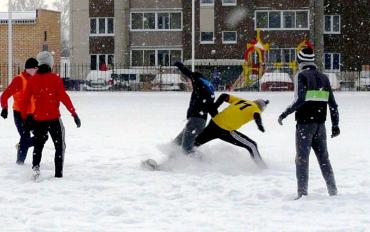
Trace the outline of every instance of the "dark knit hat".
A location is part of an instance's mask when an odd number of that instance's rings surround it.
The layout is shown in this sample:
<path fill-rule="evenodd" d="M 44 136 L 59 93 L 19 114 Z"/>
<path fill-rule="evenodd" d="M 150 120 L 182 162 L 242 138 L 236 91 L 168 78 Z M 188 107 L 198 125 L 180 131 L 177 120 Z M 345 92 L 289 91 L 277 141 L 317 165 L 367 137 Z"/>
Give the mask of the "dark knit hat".
<path fill-rule="evenodd" d="M 25 64 L 25 69 L 37 68 L 38 66 L 38 61 L 34 58 L 31 58 L 27 59 L 27 60 Z"/>
<path fill-rule="evenodd" d="M 315 60 L 315 56 L 312 48 L 308 47 L 305 48 L 304 48 L 298 53 L 297 57 L 297 61 L 298 63 L 305 62 L 314 62 Z"/>

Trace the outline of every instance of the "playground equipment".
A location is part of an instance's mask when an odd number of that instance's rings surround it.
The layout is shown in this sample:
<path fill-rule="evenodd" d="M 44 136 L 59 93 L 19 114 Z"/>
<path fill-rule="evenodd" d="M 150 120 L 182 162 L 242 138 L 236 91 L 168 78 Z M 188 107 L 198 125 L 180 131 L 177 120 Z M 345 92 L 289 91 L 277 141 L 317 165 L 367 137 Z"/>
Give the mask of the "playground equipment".
<path fill-rule="evenodd" d="M 243 72 L 237 80 L 233 83 L 233 89 L 246 87 L 252 85 L 256 81 L 260 79 L 266 70 L 265 71 L 265 66 L 266 54 L 270 49 L 269 43 L 264 44 L 261 39 L 261 31 L 257 29 L 257 37 L 248 42 L 244 55 L 245 62 L 243 65 Z M 288 68 L 291 70 L 291 74 L 294 76 L 298 68 L 297 61 L 293 60 L 289 62 L 276 62 L 271 64 L 271 67 L 275 70 L 280 70 L 283 68 Z M 311 41 L 305 38 L 301 43 L 299 43 L 296 49 L 296 55 L 305 47 L 313 48 L 313 45 Z M 257 61 L 256 63 L 254 57 L 256 55 Z"/>
<path fill-rule="evenodd" d="M 245 62 L 243 65 L 243 72 L 239 78 L 235 81 L 233 85 L 233 89 L 250 85 L 252 83 L 259 77 L 263 74 L 264 70 L 264 66 L 266 51 L 270 50 L 269 49 L 269 44 L 264 44 L 261 38 L 261 32 L 258 28 L 256 37 L 247 43 L 246 49 L 244 54 L 244 58 Z M 256 54 L 257 61 L 255 63 L 254 54 Z"/>

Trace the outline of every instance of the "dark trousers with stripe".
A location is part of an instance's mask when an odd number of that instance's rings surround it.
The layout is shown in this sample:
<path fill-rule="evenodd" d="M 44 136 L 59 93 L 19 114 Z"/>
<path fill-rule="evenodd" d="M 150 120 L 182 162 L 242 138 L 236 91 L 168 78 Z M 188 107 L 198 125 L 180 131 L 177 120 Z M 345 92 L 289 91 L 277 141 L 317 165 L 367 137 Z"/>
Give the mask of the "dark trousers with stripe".
<path fill-rule="evenodd" d="M 42 153 L 45 143 L 48 137 L 48 133 L 49 133 L 53 141 L 55 149 L 55 156 L 54 160 L 55 164 L 55 177 L 63 177 L 63 168 L 65 148 L 66 147 L 65 142 L 65 138 L 64 127 L 60 118 L 56 120 L 46 121 L 35 121 L 34 138 L 33 166 L 39 166 L 41 161 Z"/>
<path fill-rule="evenodd" d="M 327 140 L 325 124 L 323 123 L 310 123 L 306 124 L 296 124 L 296 151 L 297 151 L 295 163 L 296 163 L 296 172 L 298 191 L 299 196 L 303 195 L 307 195 L 309 172 L 309 155 L 312 147 L 314 151 L 320 167 L 323 176 L 327 186 L 328 191 L 330 195 L 336 195 L 337 191 L 336 184 L 333 171 L 329 157 L 327 146 Z"/>
<path fill-rule="evenodd" d="M 259 166 L 266 169 L 266 165 L 263 160 L 258 150 L 257 143 L 245 135 L 237 131 L 228 131 L 221 128 L 217 125 L 211 120 L 207 126 L 198 136 L 195 141 L 195 146 L 200 146 L 214 139 L 220 139 L 224 141 L 237 146 L 242 147 L 248 150 L 254 162 Z"/>
<path fill-rule="evenodd" d="M 23 164 L 26 158 L 29 148 L 33 146 L 33 137 L 31 137 L 31 132 L 33 123 L 33 119 L 31 115 L 29 115 L 25 121 L 22 119 L 21 114 L 20 112 L 14 110 L 13 112 L 15 125 L 20 136 L 19 147 L 17 153 L 17 161 L 15 161 L 19 164 Z"/>

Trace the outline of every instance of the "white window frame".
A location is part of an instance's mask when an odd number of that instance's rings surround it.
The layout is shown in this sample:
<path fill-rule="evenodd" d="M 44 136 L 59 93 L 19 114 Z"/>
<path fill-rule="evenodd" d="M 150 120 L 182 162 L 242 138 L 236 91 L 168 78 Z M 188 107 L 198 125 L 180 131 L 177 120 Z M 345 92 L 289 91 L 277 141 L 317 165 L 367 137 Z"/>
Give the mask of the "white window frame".
<path fill-rule="evenodd" d="M 95 70 L 99 71 L 100 67 L 99 66 L 99 56 L 100 56 L 104 55 L 105 57 L 105 63 L 109 69 L 108 56 L 112 55 L 110 56 L 113 56 L 113 65 L 114 63 L 115 58 L 114 54 L 89 54 L 90 56 L 90 69 L 92 70 L 94 69 L 91 69 L 91 56 L 95 55 L 96 57 L 96 68 Z"/>
<path fill-rule="evenodd" d="M 269 31 L 290 31 L 305 30 L 309 30 L 310 28 L 310 11 L 305 9 L 297 9 L 295 10 L 255 10 L 254 15 L 254 26 L 255 30 L 259 29 Z M 295 12 L 295 19 L 294 17 L 295 23 L 295 27 L 293 28 L 285 28 L 283 27 L 284 23 L 283 21 L 284 19 L 284 12 Z M 280 14 L 280 27 L 278 28 L 270 28 L 269 25 L 269 16 L 270 12 L 279 12 Z M 301 28 L 297 27 L 297 23 L 296 22 L 297 18 L 296 16 L 297 12 L 307 12 L 307 23 L 308 27 L 304 28 Z M 258 28 L 257 25 L 257 13 L 259 12 L 267 12 L 267 23 L 268 27 L 266 28 Z"/>
<path fill-rule="evenodd" d="M 204 3 L 203 0 L 200 0 L 200 6 L 214 6 L 214 4 L 215 0 L 212 0 L 212 3 Z"/>
<path fill-rule="evenodd" d="M 215 32 L 211 31 L 213 32 L 209 31 L 210 32 L 206 31 L 202 31 L 204 32 L 200 32 L 200 36 L 199 41 L 200 39 L 200 44 L 214 44 L 215 42 Z M 213 41 L 203 41 L 202 38 L 202 33 L 213 33 L 212 40 Z"/>
<path fill-rule="evenodd" d="M 90 20 L 89 22 L 90 28 L 89 26 L 90 36 L 114 36 L 115 28 L 115 22 L 114 17 L 90 17 L 89 20 Z M 99 19 L 105 19 L 105 33 L 99 33 Z M 108 19 L 113 19 L 113 33 L 108 33 Z M 96 33 L 91 33 L 91 19 L 95 19 L 96 21 Z"/>
<path fill-rule="evenodd" d="M 181 56 L 180 58 L 182 62 L 183 58 L 183 49 L 181 48 L 174 48 L 162 47 L 160 48 L 134 48 L 130 49 L 130 66 L 133 67 L 159 67 L 158 51 L 162 50 L 166 50 L 170 51 L 169 54 L 170 59 L 171 57 L 171 51 L 179 51 L 181 52 Z M 155 53 L 155 66 L 133 66 L 132 63 L 132 52 L 135 51 L 142 51 L 143 53 L 143 59 L 142 63 L 144 63 L 144 59 L 145 57 L 143 52 L 148 50 L 153 51 L 154 49 Z M 174 66 L 171 66 L 171 59 L 170 61 L 170 65 L 168 66 L 160 66 L 164 68 L 170 68 Z"/>
<path fill-rule="evenodd" d="M 236 44 L 238 39 L 238 36 L 237 31 L 222 31 L 222 40 L 223 44 Z M 235 33 L 235 41 L 225 41 L 224 38 L 224 33 L 228 32 L 227 33 L 233 32 L 231 33 Z"/>
<path fill-rule="evenodd" d="M 233 0 L 236 2 L 234 3 L 225 3 L 224 0 L 222 0 L 222 6 L 236 6 L 237 4 L 237 0 Z"/>
<path fill-rule="evenodd" d="M 324 53 L 323 62 L 324 70 L 330 72 L 340 72 L 341 68 L 341 62 L 342 60 L 341 53 L 333 52 L 326 52 Z M 339 55 L 339 69 L 333 69 L 334 61 L 334 55 Z M 325 58 L 326 55 L 330 55 L 330 69 L 326 69 L 325 64 L 326 63 Z"/>
<path fill-rule="evenodd" d="M 324 34 L 341 34 L 341 15 L 325 15 L 324 18 Z M 334 17 L 339 17 L 339 31 L 335 31 L 333 30 L 334 28 Z M 330 18 L 330 31 L 327 31 L 325 27 L 326 21 L 325 21 L 327 16 L 331 17 Z"/>
<path fill-rule="evenodd" d="M 182 11 L 133 11 L 131 12 L 130 13 L 130 24 L 129 22 L 130 31 L 135 32 L 143 32 L 152 31 L 156 32 L 161 31 L 183 31 L 183 15 Z M 143 29 L 145 28 L 139 29 L 132 29 L 132 14 L 136 14 L 135 13 L 143 14 L 144 15 L 146 13 L 154 13 L 155 15 L 155 28 L 153 29 Z M 174 13 L 179 13 L 181 16 L 181 22 L 180 29 L 170 29 L 172 28 L 166 29 L 159 29 L 158 26 L 158 14 L 160 14 L 161 13 L 168 13 L 169 15 L 169 24 L 171 28 L 171 21 L 172 19 L 171 14 Z M 142 25 L 144 25 L 144 20 L 143 23 Z"/>

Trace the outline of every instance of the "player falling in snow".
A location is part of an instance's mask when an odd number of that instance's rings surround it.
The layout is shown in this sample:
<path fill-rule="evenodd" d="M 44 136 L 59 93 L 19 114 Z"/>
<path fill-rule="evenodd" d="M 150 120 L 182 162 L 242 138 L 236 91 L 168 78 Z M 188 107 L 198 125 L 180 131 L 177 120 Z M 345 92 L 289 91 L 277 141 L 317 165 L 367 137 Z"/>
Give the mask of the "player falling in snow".
<path fill-rule="evenodd" d="M 215 97 L 214 92 L 214 88 L 210 82 L 199 72 L 192 72 L 187 68 L 180 62 L 176 62 L 174 65 L 179 68 L 179 69 L 185 76 L 189 78 L 192 84 L 192 92 L 187 113 L 187 122 L 184 128 L 175 139 L 174 143 L 182 147 L 183 152 L 186 154 L 192 154 L 194 145 L 195 139 L 201 132 L 205 127 L 207 119 L 208 114 L 214 117 L 217 113 L 217 109 L 214 105 L 214 101 Z M 151 159 L 149 159 L 142 162 L 143 166 L 153 170 L 158 170 L 158 165 L 156 161 Z"/>
<path fill-rule="evenodd" d="M 231 104 L 221 112 L 214 116 L 206 127 L 199 135 L 196 139 L 194 145 L 198 147 L 212 140 L 217 138 L 240 147 L 246 148 L 249 152 L 253 160 L 259 167 L 263 168 L 267 167 L 259 153 L 256 142 L 245 135 L 237 131 L 241 127 L 247 123 L 254 120 L 256 123 L 259 130 L 265 132 L 262 122 L 261 115 L 269 101 L 260 99 L 253 101 L 243 99 L 227 94 L 222 94 L 215 103 L 215 107 L 217 108 L 224 102 Z"/>
<path fill-rule="evenodd" d="M 187 112 L 187 122 L 185 127 L 175 139 L 175 143 L 182 146 L 183 151 L 187 154 L 191 153 L 193 149 L 195 139 L 205 127 L 208 113 L 212 116 L 217 115 L 217 108 L 215 108 L 214 103 L 215 96 L 214 93 L 214 89 L 211 83 L 207 80 L 204 77 L 201 73 L 197 72 L 192 72 L 188 69 L 180 62 L 176 62 L 174 65 L 179 68 L 180 71 L 191 80 L 193 90 L 192 91 L 191 97 L 189 105 Z"/>

